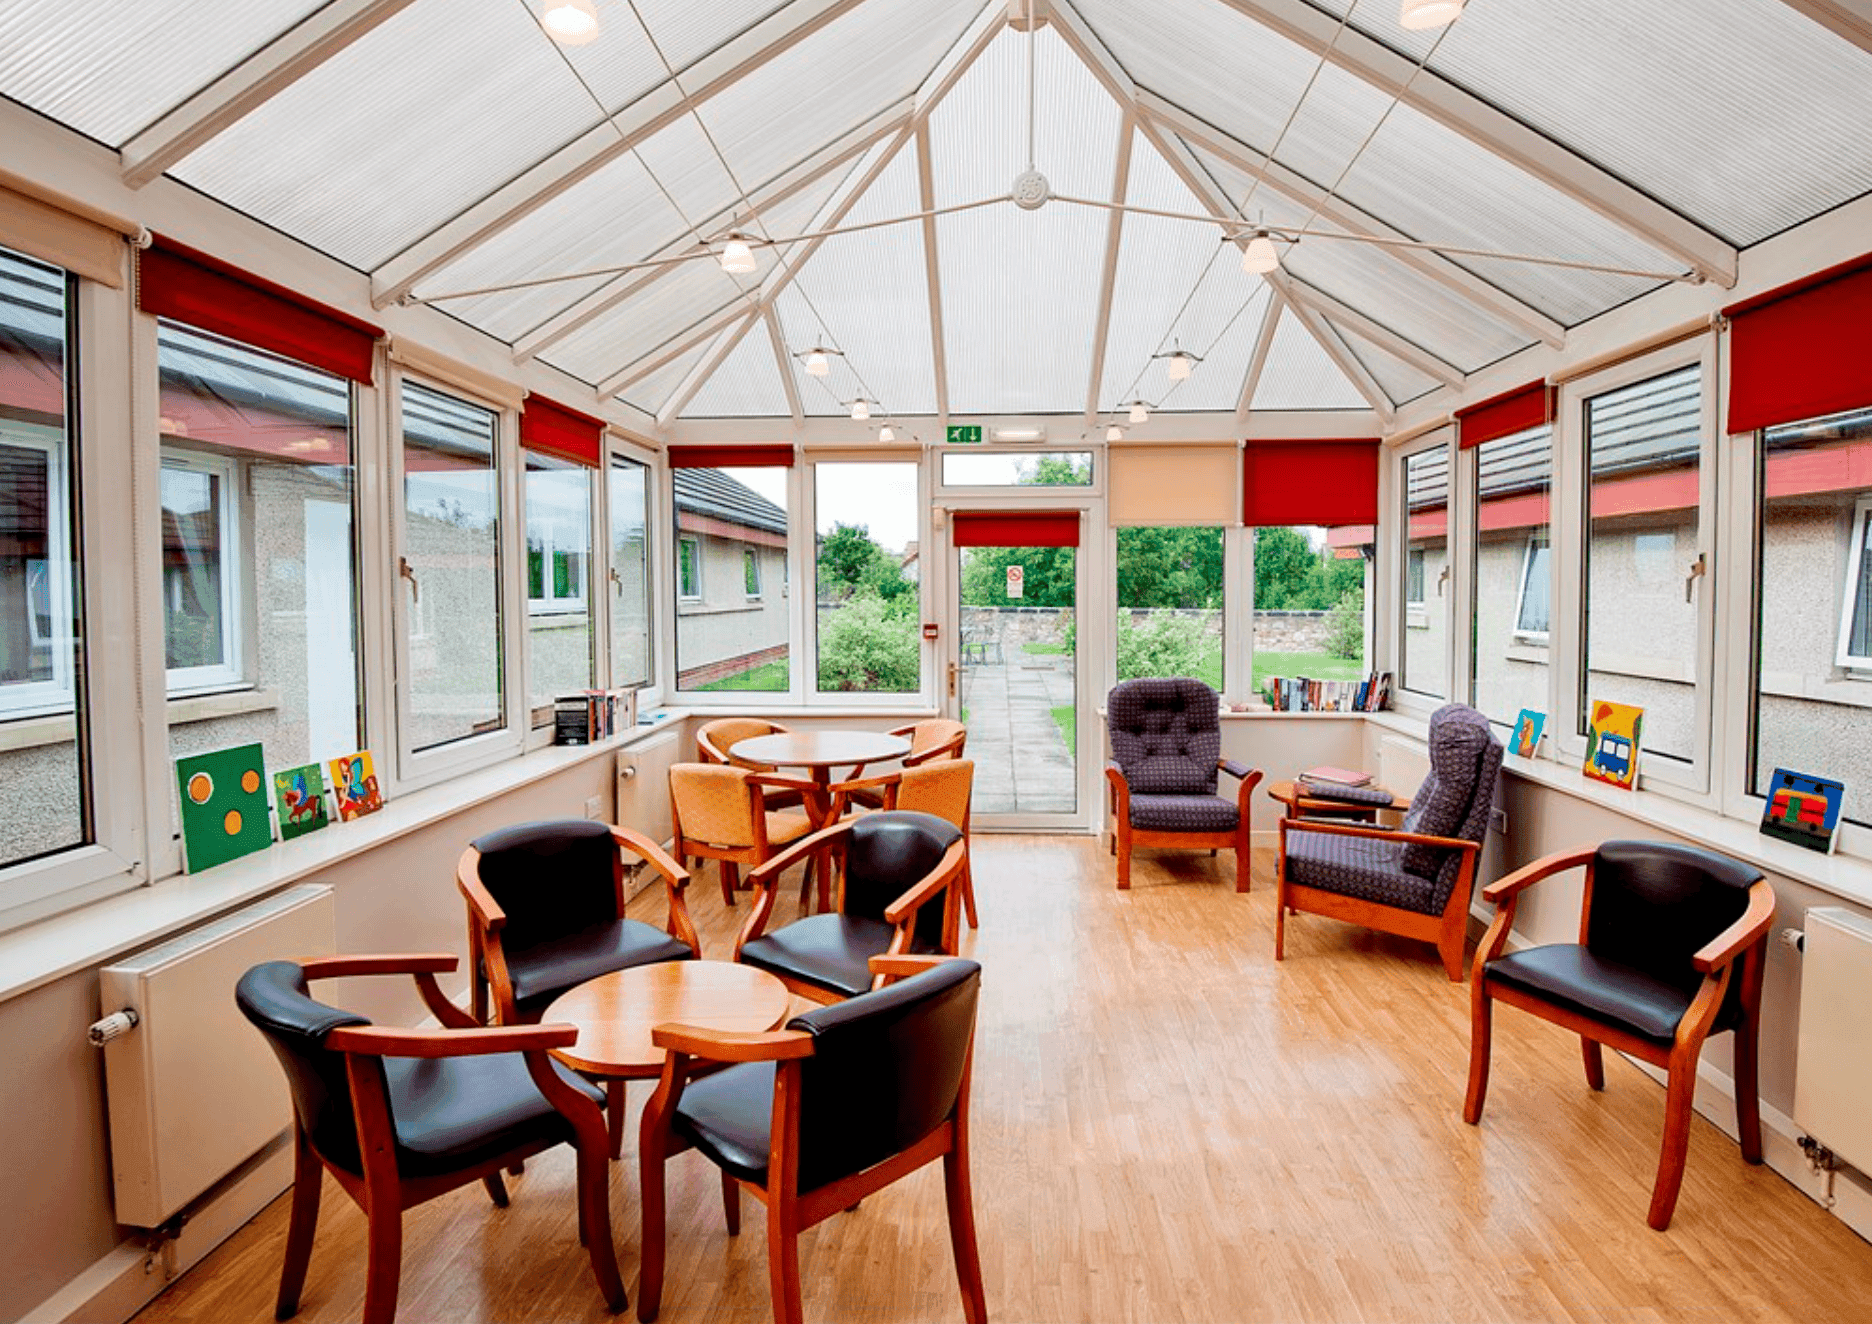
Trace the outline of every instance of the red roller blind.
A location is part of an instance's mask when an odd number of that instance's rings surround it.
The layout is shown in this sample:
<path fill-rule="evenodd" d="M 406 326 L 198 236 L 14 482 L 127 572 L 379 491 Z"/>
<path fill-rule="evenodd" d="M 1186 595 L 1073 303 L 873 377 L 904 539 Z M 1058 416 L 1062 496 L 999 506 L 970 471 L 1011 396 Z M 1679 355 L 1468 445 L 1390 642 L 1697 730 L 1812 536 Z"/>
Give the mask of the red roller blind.
<path fill-rule="evenodd" d="M 952 518 L 952 543 L 958 547 L 985 546 L 1078 547 L 1080 540 L 1080 520 L 1078 511 L 1060 511 L 956 512 Z"/>
<path fill-rule="evenodd" d="M 1868 255 L 1723 309 L 1730 322 L 1731 369 L 1727 431 L 1735 434 L 1872 405 L 1872 293 L 1872 255 Z"/>
<path fill-rule="evenodd" d="M 794 467 L 794 452 L 792 446 L 767 444 L 731 446 L 671 446 L 667 452 L 668 465 L 674 468 Z"/>
<path fill-rule="evenodd" d="M 1456 411 L 1459 431 L 1459 449 L 1467 449 L 1551 422 L 1553 415 L 1554 389 L 1540 379 Z"/>
<path fill-rule="evenodd" d="M 530 395 L 525 402 L 520 421 L 520 441 L 524 448 L 593 467 L 601 465 L 605 424 L 601 419 L 573 410 L 539 395 Z"/>
<path fill-rule="evenodd" d="M 1243 523 L 1249 526 L 1376 524 L 1379 442 L 1375 439 L 1249 441 L 1243 451 L 1244 489 Z"/>
<path fill-rule="evenodd" d="M 203 329 L 366 385 L 373 381 L 374 343 L 384 334 L 380 328 L 194 249 L 159 235 L 138 255 L 138 306 L 145 312 Z"/>

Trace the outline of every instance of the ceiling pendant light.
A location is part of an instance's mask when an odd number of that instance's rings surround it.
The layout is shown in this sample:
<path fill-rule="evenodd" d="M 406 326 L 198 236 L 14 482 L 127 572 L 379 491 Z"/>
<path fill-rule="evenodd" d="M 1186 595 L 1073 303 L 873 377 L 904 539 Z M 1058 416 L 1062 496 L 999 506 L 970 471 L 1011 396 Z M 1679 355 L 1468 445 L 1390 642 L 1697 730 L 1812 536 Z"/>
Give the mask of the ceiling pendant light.
<path fill-rule="evenodd" d="M 1273 272 L 1280 266 L 1280 257 L 1267 230 L 1257 228 L 1243 250 L 1242 265 L 1244 272 L 1263 275 Z"/>
<path fill-rule="evenodd" d="M 553 39 L 564 45 L 582 45 L 595 39 L 599 31 L 599 22 L 593 0 L 544 0 L 541 18 L 542 26 Z"/>
<path fill-rule="evenodd" d="M 850 408 L 850 418 L 855 421 L 864 421 L 869 419 L 871 415 L 870 408 L 870 402 L 863 397 L 859 397 L 852 402 Z"/>
<path fill-rule="evenodd" d="M 1124 426 L 1114 422 L 1108 426 L 1104 438 L 1109 442 L 1118 442 L 1123 440 L 1125 432 Z"/>
<path fill-rule="evenodd" d="M 1148 421 L 1150 407 L 1147 402 L 1140 399 L 1128 403 L 1128 419 L 1131 424 L 1142 424 Z"/>
<path fill-rule="evenodd" d="M 895 431 L 890 425 L 886 424 L 879 429 L 878 434 L 878 441 L 887 443 L 897 440 Z"/>
<path fill-rule="evenodd" d="M 749 243 L 740 235 L 731 235 L 724 244 L 720 256 L 721 266 L 724 272 L 733 275 L 754 274 L 759 268 Z"/>
<path fill-rule="evenodd" d="M 1465 0 L 1401 0 L 1400 23 L 1405 29 L 1420 30 L 1442 27 L 1454 21 L 1463 11 Z"/>
<path fill-rule="evenodd" d="M 798 353 L 794 356 L 802 360 L 805 373 L 814 377 L 823 378 L 829 375 L 829 359 L 834 356 L 842 357 L 842 351 L 820 345 L 816 345 L 809 349 Z"/>

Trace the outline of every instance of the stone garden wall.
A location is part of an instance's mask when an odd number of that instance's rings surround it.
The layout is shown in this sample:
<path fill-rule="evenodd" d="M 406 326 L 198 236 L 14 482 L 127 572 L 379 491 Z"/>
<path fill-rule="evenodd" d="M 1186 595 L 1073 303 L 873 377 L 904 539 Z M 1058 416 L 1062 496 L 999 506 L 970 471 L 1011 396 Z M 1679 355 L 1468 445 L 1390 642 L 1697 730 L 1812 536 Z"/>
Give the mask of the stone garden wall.
<path fill-rule="evenodd" d="M 960 610 L 964 640 L 982 637 L 1000 640 L 1004 648 L 1029 643 L 1062 643 L 1073 614 L 1070 609 L 1049 607 L 965 607 Z M 1255 648 L 1277 652 L 1324 652 L 1329 629 L 1327 611 L 1260 611 L 1255 613 Z M 1128 612 L 1134 624 L 1141 627 L 1157 616 L 1185 616 L 1205 621 L 1208 632 L 1219 637 L 1222 629 L 1222 613 L 1199 609 L 1134 609 Z"/>

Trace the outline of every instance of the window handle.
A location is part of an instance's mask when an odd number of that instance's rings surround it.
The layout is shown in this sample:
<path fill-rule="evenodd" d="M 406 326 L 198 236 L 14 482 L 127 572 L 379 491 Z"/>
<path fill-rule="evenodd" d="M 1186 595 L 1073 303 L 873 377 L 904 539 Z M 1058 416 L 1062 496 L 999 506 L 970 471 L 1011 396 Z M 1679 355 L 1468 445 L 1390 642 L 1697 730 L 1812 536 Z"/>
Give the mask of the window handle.
<path fill-rule="evenodd" d="M 614 595 L 621 597 L 624 586 L 621 576 L 615 567 L 608 570 L 609 578 L 614 587 Z"/>
<path fill-rule="evenodd" d="M 1436 582 L 1436 592 L 1439 597 L 1444 596 L 1444 585 L 1451 575 L 1452 567 L 1446 564 L 1440 572 Z"/>
<path fill-rule="evenodd" d="M 1685 600 L 1687 604 L 1692 603 L 1694 596 L 1694 587 L 1698 579 L 1706 574 L 1707 569 L 1705 555 L 1699 552 L 1695 560 L 1690 567 L 1685 580 Z"/>
<path fill-rule="evenodd" d="M 420 601 L 420 591 L 418 579 L 407 557 L 399 556 L 399 576 L 410 583 L 412 604 Z"/>

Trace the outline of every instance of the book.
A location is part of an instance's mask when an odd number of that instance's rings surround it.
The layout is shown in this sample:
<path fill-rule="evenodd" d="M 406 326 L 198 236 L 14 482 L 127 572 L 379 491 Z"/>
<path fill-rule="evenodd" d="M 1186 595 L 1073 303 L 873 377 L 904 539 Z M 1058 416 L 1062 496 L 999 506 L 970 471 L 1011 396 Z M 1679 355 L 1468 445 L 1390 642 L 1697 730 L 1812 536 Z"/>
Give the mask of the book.
<path fill-rule="evenodd" d="M 1622 789 L 1633 789 L 1637 777 L 1644 709 L 1640 706 L 1601 701 L 1591 703 L 1587 745 L 1582 770 L 1585 776 Z"/>
<path fill-rule="evenodd" d="M 381 809 L 384 803 L 370 752 L 366 750 L 330 760 L 328 766 L 332 776 L 334 798 L 340 822 L 348 822 Z"/>
<path fill-rule="evenodd" d="M 263 778 L 262 745 L 255 743 L 175 759 L 186 872 L 194 873 L 268 847 L 273 839 Z"/>
<path fill-rule="evenodd" d="M 1373 779 L 1372 774 L 1331 766 L 1319 766 L 1300 773 L 1301 781 L 1356 787 L 1370 784 Z"/>
<path fill-rule="evenodd" d="M 328 826 L 330 820 L 326 809 L 324 780 L 321 766 L 315 762 L 297 767 L 275 772 L 273 778 L 281 840 L 291 840 Z"/>
<path fill-rule="evenodd" d="M 1518 756 L 1530 758 L 1534 756 L 1542 735 L 1546 714 L 1525 708 L 1520 711 L 1513 731 L 1511 749 Z"/>
<path fill-rule="evenodd" d="M 1844 782 L 1776 767 L 1767 788 L 1765 807 L 1759 830 L 1763 834 L 1821 853 L 1831 853 L 1836 845 L 1845 792 Z"/>

